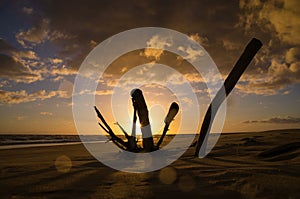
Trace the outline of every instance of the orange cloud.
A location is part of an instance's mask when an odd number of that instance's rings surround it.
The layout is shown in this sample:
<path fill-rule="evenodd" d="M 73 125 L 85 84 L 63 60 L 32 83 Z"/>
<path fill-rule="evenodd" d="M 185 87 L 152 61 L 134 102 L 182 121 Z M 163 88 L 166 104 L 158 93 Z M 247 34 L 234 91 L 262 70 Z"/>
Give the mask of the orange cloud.
<path fill-rule="evenodd" d="M 52 91 L 48 92 L 44 90 L 37 91 L 32 93 L 28 93 L 24 90 L 16 91 L 8 91 L 0 90 L 0 104 L 17 104 L 30 102 L 37 101 L 41 101 L 55 97 L 66 97 L 66 96 L 65 92 L 61 91 Z"/>
<path fill-rule="evenodd" d="M 247 30 L 250 30 L 253 25 L 256 24 L 275 33 L 275 36 L 279 38 L 280 40 L 289 44 L 300 44 L 300 15 L 299 11 L 300 3 L 298 0 L 284 0 L 280 2 L 276 1 L 264 1 L 266 2 L 258 1 L 250 1 L 240 0 L 240 7 L 243 11 L 243 15 L 240 16 L 240 25 L 244 24 Z"/>
<path fill-rule="evenodd" d="M 258 120 L 249 120 L 242 122 L 247 124 L 256 123 L 265 123 L 282 124 L 295 124 L 300 123 L 300 118 L 298 117 L 287 116 L 285 117 L 273 117 L 268 119 Z"/>

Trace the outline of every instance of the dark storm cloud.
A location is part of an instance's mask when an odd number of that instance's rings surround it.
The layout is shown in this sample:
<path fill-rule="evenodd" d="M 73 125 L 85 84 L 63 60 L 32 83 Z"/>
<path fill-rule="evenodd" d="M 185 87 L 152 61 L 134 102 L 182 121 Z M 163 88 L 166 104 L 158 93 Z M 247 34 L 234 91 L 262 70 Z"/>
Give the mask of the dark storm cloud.
<path fill-rule="evenodd" d="M 296 51 L 291 49 L 296 48 L 299 41 L 297 35 L 299 28 L 298 22 L 299 16 L 294 10 L 298 1 L 269 1 L 265 2 L 237 0 L 229 2 L 224 0 L 220 1 L 174 1 L 170 0 L 162 1 L 158 0 L 150 1 L 80 1 L 76 1 L 28 1 L 32 10 L 31 16 L 38 12 L 39 19 L 30 28 L 19 31 L 15 36 L 22 45 L 36 45 L 48 41 L 55 45 L 59 50 L 56 57 L 65 61 L 65 74 L 74 74 L 88 53 L 99 43 L 113 35 L 129 29 L 148 26 L 161 27 L 173 29 L 189 35 L 199 35 L 200 40 L 216 63 L 221 73 L 226 76 L 232 68 L 235 62 L 241 54 L 245 46 L 252 37 L 256 37 L 263 41 L 264 45 L 246 71 L 243 78 L 244 83 L 237 86 L 240 92 L 245 94 L 252 93 L 264 95 L 274 95 L 284 91 L 288 85 L 299 83 L 299 57 L 295 56 L 291 57 Z M 285 22 L 286 17 L 290 19 L 291 24 Z M 118 68 L 126 67 L 125 65 Z"/>
<path fill-rule="evenodd" d="M 91 49 L 90 42 L 94 41 L 98 43 L 119 32 L 134 28 L 149 26 L 163 27 L 173 29 L 188 34 L 193 34 L 198 33 L 207 39 L 209 44 L 207 49 L 216 60 L 217 64 L 224 67 L 228 63 L 232 64 L 237 55 L 232 52 L 228 52 L 224 53 L 223 39 L 230 42 L 230 38 L 239 38 L 241 48 L 249 38 L 242 38 L 243 31 L 233 29 L 234 25 L 238 23 L 238 0 L 229 4 L 225 1 L 211 2 L 213 1 L 84 1 L 74 1 L 70 2 L 60 1 L 44 1 L 42 2 L 35 2 L 43 14 L 44 18 L 49 19 L 49 24 L 51 29 L 66 34 L 74 36 L 72 39 L 66 39 L 60 42 L 65 43 L 60 56 L 70 57 L 69 66 L 77 68 Z M 219 62 L 218 57 L 222 57 Z"/>

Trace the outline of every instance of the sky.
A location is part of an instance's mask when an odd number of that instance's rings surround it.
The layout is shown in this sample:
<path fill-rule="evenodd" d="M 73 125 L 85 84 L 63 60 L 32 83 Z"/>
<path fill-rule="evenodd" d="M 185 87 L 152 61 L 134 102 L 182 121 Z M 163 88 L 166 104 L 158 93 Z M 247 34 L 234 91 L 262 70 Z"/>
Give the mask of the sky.
<path fill-rule="evenodd" d="M 1 0 L 0 5 L 0 122 L 0 134 L 20 133 L 25 134 L 77 134 L 76 124 L 72 110 L 74 104 L 72 97 L 81 93 L 73 93 L 74 84 L 81 64 L 93 49 L 110 37 L 124 31 L 144 27 L 162 27 L 180 32 L 201 45 L 213 60 L 223 78 L 226 78 L 248 42 L 254 37 L 262 40 L 263 46 L 253 60 L 230 95 L 227 99 L 226 115 L 222 132 L 243 132 L 279 129 L 300 128 L 300 11 L 300 2 L 296 0 L 281 0 L 267 1 L 251 0 L 229 1 L 180 1 L 162 0 L 144 1 L 140 0 L 126 1 L 114 1 L 108 0 L 96 1 L 11 1 Z M 95 104 L 87 104 L 85 108 L 90 109 L 93 119 L 86 122 L 84 128 L 89 133 L 98 133 L 97 120 L 92 108 L 96 104 L 114 130 L 118 131 L 113 123 L 117 121 L 129 132 L 131 131 L 131 106 L 129 90 L 134 89 L 135 84 L 129 84 L 149 77 L 153 79 L 141 87 L 148 105 L 153 132 L 159 132 L 163 126 L 163 120 L 172 101 L 183 102 L 190 108 L 195 105 L 191 99 L 175 95 L 170 90 L 158 83 L 170 81 L 177 85 L 184 83 L 183 78 L 191 83 L 193 91 L 200 102 L 196 110 L 201 110 L 200 117 L 190 113 L 184 116 L 191 122 L 198 121 L 198 131 L 206 109 L 209 104 L 208 91 L 201 76 L 193 68 L 187 60 L 201 55 L 189 48 L 180 49 L 186 53 L 185 57 L 179 56 L 171 52 L 156 49 L 169 45 L 168 41 L 154 35 L 146 43 L 149 48 L 136 50 L 127 53 L 114 60 L 99 79 L 96 91 L 88 94 L 95 96 Z M 166 75 L 168 71 L 151 76 L 149 71 L 158 64 L 167 65 L 179 72 L 179 76 Z M 170 129 L 171 133 L 177 131 L 185 110 L 181 109 Z M 114 93 L 118 89 L 126 90 L 128 95 L 114 101 Z M 189 121 L 183 125 L 183 132 L 189 132 Z M 121 103 L 125 111 L 118 111 Z M 127 73 L 128 79 L 123 83 Z M 180 109 L 185 105 L 180 104 Z"/>

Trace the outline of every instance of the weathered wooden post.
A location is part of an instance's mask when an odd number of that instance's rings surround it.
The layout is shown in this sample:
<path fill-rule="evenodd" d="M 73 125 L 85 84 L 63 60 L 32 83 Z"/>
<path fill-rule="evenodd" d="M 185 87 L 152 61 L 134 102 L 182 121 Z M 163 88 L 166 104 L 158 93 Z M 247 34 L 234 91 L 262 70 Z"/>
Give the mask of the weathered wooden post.
<path fill-rule="evenodd" d="M 170 107 L 167 115 L 164 121 L 165 122 L 165 126 L 162 134 L 156 146 L 156 147 L 158 150 L 168 130 L 170 124 L 178 112 L 179 111 L 179 107 L 177 103 L 175 102 L 173 102 Z"/>
<path fill-rule="evenodd" d="M 243 53 L 239 59 L 234 66 L 232 70 L 226 79 L 224 83 L 225 94 L 223 88 L 220 89 L 211 103 L 207 111 L 202 124 L 194 156 L 205 156 L 205 151 L 207 143 L 208 135 L 210 131 L 212 124 L 218 109 L 226 97 L 230 93 L 249 64 L 262 45 L 261 41 L 255 38 L 253 38 L 246 47 Z M 200 151 L 201 147 L 203 149 Z"/>
<path fill-rule="evenodd" d="M 131 91 L 131 95 L 133 100 L 134 107 L 135 107 L 139 118 L 141 129 L 143 141 L 143 147 L 146 152 L 150 152 L 155 150 L 152 134 L 150 122 L 149 123 L 148 111 L 147 107 L 142 91 L 139 89 L 134 89 Z"/>

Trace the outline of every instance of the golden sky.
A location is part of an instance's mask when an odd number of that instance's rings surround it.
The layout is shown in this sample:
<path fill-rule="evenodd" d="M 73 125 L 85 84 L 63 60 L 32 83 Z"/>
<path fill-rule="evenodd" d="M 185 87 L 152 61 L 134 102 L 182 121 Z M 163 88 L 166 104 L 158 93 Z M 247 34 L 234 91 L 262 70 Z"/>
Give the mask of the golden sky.
<path fill-rule="evenodd" d="M 196 1 L 112 1 L 4 1 L 0 2 L 0 93 L 1 133 L 58 134 L 77 134 L 72 111 L 72 98 L 75 79 L 82 62 L 92 49 L 111 36 L 130 29 L 144 27 L 161 27 L 179 31 L 203 46 L 217 66 L 223 78 L 227 76 L 246 45 L 254 37 L 260 39 L 264 45 L 251 63 L 235 88 L 227 99 L 226 117 L 223 132 L 258 131 L 273 129 L 300 128 L 300 86 L 299 82 L 300 72 L 300 25 L 299 0 L 253 1 Z M 179 72 L 182 76 L 158 74 L 152 77 L 161 81 L 181 82 L 183 77 L 190 82 L 199 101 L 200 118 L 196 119 L 194 113 L 188 116 L 192 123 L 196 120 L 200 123 L 209 103 L 208 91 L 201 77 L 186 60 L 199 55 L 191 49 L 183 49 L 187 54 L 183 58 L 173 53 L 156 49 L 168 45 L 170 41 L 157 37 L 151 37 L 147 43 L 148 49 L 136 50 L 118 57 L 107 69 L 99 80 L 95 95 L 95 103 L 107 119 L 111 126 L 117 119 L 127 131 L 131 132 L 131 107 L 129 94 L 115 103 L 112 99 L 115 87 L 133 89 L 131 83 L 150 75 L 149 68 L 143 66 L 136 70 L 133 79 L 121 82 L 122 76 L 137 67 L 147 63 L 164 64 Z M 169 105 L 174 101 L 182 100 L 193 107 L 190 99 L 174 95 L 165 87 L 150 82 L 142 87 L 149 108 L 153 131 L 159 132 Z M 91 134 L 97 133 L 101 130 L 95 127 L 95 120 L 88 120 L 85 129 Z M 112 107 L 117 107 L 122 101 L 128 112 L 112 114 Z M 170 132 L 177 132 L 181 115 L 181 111 L 170 128 Z M 188 122 L 183 130 L 188 133 Z M 94 103 L 86 106 L 93 109 Z"/>

